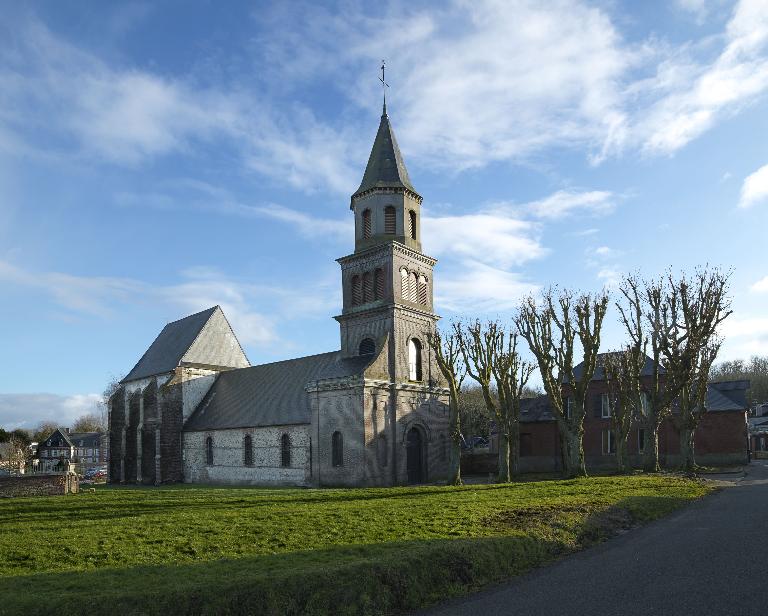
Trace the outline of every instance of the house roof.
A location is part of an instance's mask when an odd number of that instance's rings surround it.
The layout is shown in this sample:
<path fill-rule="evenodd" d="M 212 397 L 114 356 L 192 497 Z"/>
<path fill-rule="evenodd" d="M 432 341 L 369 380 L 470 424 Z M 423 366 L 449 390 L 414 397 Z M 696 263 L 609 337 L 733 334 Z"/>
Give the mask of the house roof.
<path fill-rule="evenodd" d="M 606 359 L 611 356 L 617 355 L 619 352 L 613 352 L 599 353 L 597 356 L 596 367 L 592 381 L 599 381 L 605 380 L 605 372 L 604 368 Z M 653 376 L 653 360 L 646 355 L 644 364 L 641 372 L 641 376 Z M 580 379 L 583 369 L 583 361 L 573 369 L 575 379 Z M 660 374 L 666 372 L 664 368 L 660 367 Z M 567 376 L 562 382 L 568 382 Z"/>
<path fill-rule="evenodd" d="M 69 446 L 71 447 L 72 443 L 67 432 L 63 429 L 58 428 L 49 435 L 40 441 L 41 446 L 46 446 L 47 441 L 51 440 L 54 436 L 58 434 L 63 441 Z"/>
<path fill-rule="evenodd" d="M 310 422 L 309 396 L 305 389 L 308 383 L 319 380 L 361 375 L 375 357 L 367 356 L 342 359 L 339 351 L 327 353 L 223 372 L 218 375 L 213 385 L 186 423 L 183 429 L 196 431 L 248 427 L 301 424 Z"/>
<path fill-rule="evenodd" d="M 534 398 L 522 399 L 520 403 L 521 410 L 520 419 L 522 423 L 534 422 L 553 421 L 555 417 L 548 395 L 542 395 Z"/>
<path fill-rule="evenodd" d="M 67 435 L 73 446 L 78 447 L 94 448 L 99 447 L 102 434 L 98 432 L 86 432 L 84 433 L 70 433 Z"/>
<path fill-rule="evenodd" d="M 381 117 L 380 123 L 362 181 L 353 198 L 358 194 L 373 188 L 383 187 L 388 188 L 406 188 L 416 193 L 412 185 L 395 136 L 385 108 Z"/>
<path fill-rule="evenodd" d="M 167 324 L 134 367 L 123 379 L 123 383 L 172 371 L 180 365 L 186 364 L 236 368 L 248 367 L 249 363 L 219 305 L 208 309 Z"/>
<path fill-rule="evenodd" d="M 750 380 L 737 380 L 739 381 L 712 382 L 708 384 L 707 392 L 706 405 L 707 411 L 745 411 L 749 406 L 746 397 L 746 392 L 750 386 Z"/>

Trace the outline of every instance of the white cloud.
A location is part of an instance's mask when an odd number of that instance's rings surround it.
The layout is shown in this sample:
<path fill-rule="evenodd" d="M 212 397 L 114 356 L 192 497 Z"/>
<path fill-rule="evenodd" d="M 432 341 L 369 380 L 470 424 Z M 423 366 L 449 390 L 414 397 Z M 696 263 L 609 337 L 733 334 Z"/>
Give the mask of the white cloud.
<path fill-rule="evenodd" d="M 768 347 L 768 318 L 760 317 L 731 315 L 724 322 L 721 330 L 724 340 L 723 348 L 719 357 L 722 360 L 726 359 L 747 358 L 753 355 L 765 355 Z"/>
<path fill-rule="evenodd" d="M 742 185 L 740 200 L 738 204 L 740 208 L 747 208 L 759 203 L 768 200 L 768 163 L 746 177 Z"/>
<path fill-rule="evenodd" d="M 676 5 L 682 10 L 693 15 L 697 23 L 702 24 L 705 20 L 709 13 L 710 7 L 712 0 L 676 0 Z"/>
<path fill-rule="evenodd" d="M 0 394 L 0 427 L 10 430 L 18 428 L 35 429 L 40 422 L 49 420 L 60 424 L 65 427 L 70 427 L 76 419 L 86 414 L 99 413 L 103 410 L 102 397 L 98 394 L 78 394 L 67 396 L 46 393 L 32 394 Z"/>
<path fill-rule="evenodd" d="M 712 63 L 704 63 L 693 58 L 688 47 L 673 51 L 672 57 L 661 61 L 655 78 L 644 85 L 641 90 L 648 93 L 658 92 L 662 95 L 647 111 L 640 114 L 636 132 L 646 152 L 668 154 L 679 149 L 709 129 L 726 114 L 735 113 L 743 106 L 753 101 L 768 89 L 768 58 L 765 53 L 768 42 L 768 3 L 764 0 L 741 0 L 736 6 L 723 36 L 725 42 L 723 50 Z"/>
<path fill-rule="evenodd" d="M 526 295 L 538 291 L 539 286 L 524 279 L 521 274 L 507 271 L 476 261 L 466 260 L 442 271 L 440 277 L 435 283 L 436 302 L 438 306 L 454 312 L 492 312 L 512 309 L 519 304 L 520 299 Z"/>
<path fill-rule="evenodd" d="M 557 220 L 579 212 L 597 216 L 611 213 L 615 208 L 615 197 L 611 192 L 603 191 L 597 191 L 577 192 L 561 190 L 541 200 L 521 206 L 521 210 L 530 212 L 533 216 L 547 220 Z"/>
<path fill-rule="evenodd" d="M 757 281 L 750 286 L 750 291 L 758 293 L 768 293 L 768 276 L 767 276 Z"/>

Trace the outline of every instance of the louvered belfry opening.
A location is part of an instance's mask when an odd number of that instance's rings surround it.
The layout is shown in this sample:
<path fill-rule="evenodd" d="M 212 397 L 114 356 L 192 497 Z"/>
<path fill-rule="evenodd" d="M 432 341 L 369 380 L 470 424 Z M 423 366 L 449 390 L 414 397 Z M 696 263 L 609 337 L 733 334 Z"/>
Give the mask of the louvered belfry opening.
<path fill-rule="evenodd" d="M 411 239 L 417 239 L 417 219 L 415 211 L 409 209 L 409 231 Z"/>
<path fill-rule="evenodd" d="M 421 275 L 418 279 L 418 303 L 422 305 L 427 305 L 428 301 L 427 286 L 427 280 L 425 276 Z"/>
<path fill-rule="evenodd" d="M 373 300 L 373 283 L 372 276 L 371 272 L 365 272 L 363 275 L 363 302 L 367 303 Z"/>
<path fill-rule="evenodd" d="M 362 303 L 362 284 L 360 276 L 356 275 L 353 276 L 351 281 L 352 293 L 352 305 L 354 306 L 358 305 Z"/>
<path fill-rule="evenodd" d="M 383 299 L 384 295 L 384 274 L 382 268 L 377 268 L 374 272 L 374 292 L 376 300 Z"/>
<path fill-rule="evenodd" d="M 363 238 L 370 238 L 372 235 L 372 218 L 370 209 L 365 209 L 362 214 Z"/>
<path fill-rule="evenodd" d="M 384 233 L 390 235 L 396 235 L 396 210 L 394 206 L 388 205 L 384 211 L 384 226 L 385 228 Z"/>

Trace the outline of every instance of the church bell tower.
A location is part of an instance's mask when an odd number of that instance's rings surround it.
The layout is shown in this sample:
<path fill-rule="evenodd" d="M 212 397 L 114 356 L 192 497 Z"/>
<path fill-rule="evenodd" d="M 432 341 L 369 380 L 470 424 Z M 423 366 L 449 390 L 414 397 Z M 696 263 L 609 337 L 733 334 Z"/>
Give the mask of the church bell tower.
<path fill-rule="evenodd" d="M 427 386 L 439 379 L 428 348 L 426 335 L 433 330 L 439 317 L 433 312 L 433 270 L 436 260 L 421 252 L 421 197 L 412 184 L 395 137 L 385 103 L 376 136 L 360 186 L 351 197 L 350 205 L 355 221 L 355 249 L 353 254 L 338 259 L 342 269 L 343 313 L 337 317 L 341 330 L 341 353 L 345 357 L 375 354 L 379 356 L 386 355 L 388 367 L 386 376 L 390 382 Z"/>

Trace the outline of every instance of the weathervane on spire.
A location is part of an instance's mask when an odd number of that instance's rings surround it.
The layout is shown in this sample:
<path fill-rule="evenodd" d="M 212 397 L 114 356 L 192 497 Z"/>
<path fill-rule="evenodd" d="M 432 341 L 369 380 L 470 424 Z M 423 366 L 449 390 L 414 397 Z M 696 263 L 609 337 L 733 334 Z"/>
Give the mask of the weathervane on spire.
<path fill-rule="evenodd" d="M 383 115 L 387 115 L 386 106 L 386 90 L 389 86 L 385 80 L 385 61 L 386 60 L 382 59 L 381 72 L 381 77 L 379 78 L 382 84 L 383 96 Z"/>

